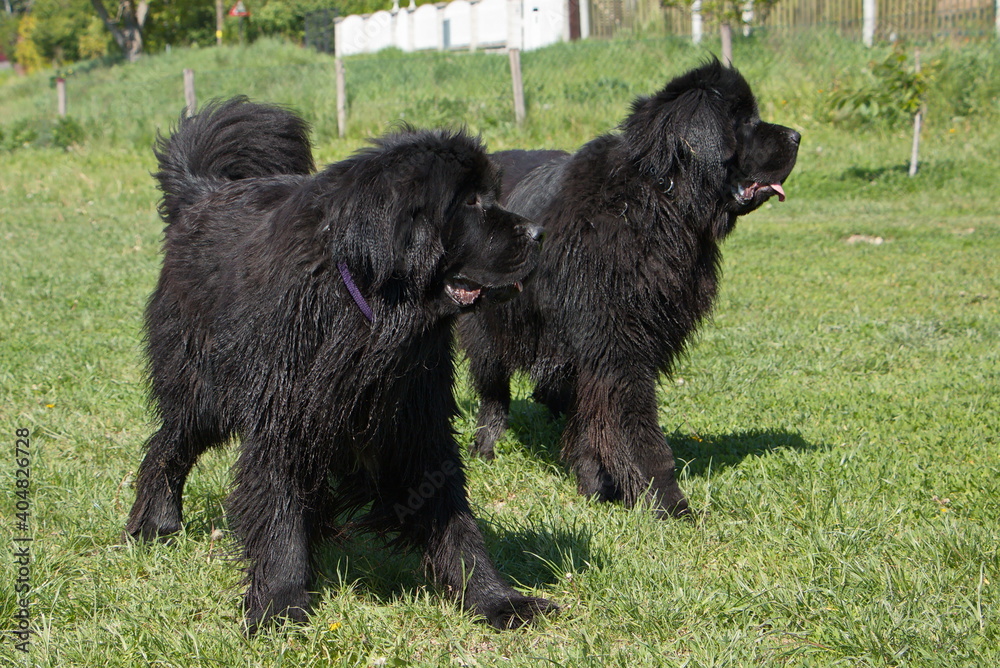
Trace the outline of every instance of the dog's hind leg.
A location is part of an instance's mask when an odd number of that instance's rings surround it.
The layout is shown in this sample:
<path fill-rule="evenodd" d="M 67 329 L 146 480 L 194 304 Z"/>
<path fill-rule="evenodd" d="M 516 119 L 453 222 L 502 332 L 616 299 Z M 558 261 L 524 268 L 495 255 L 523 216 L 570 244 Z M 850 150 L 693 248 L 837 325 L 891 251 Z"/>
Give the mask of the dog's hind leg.
<path fill-rule="evenodd" d="M 568 413 L 574 401 L 575 372 L 572 366 L 552 355 L 543 357 L 531 368 L 531 377 L 536 382 L 532 397 L 535 401 L 546 406 L 553 418 Z"/>
<path fill-rule="evenodd" d="M 510 372 L 506 369 L 497 355 L 490 354 L 471 358 L 470 365 L 474 386 L 480 398 L 480 405 L 474 443 L 470 449 L 470 453 L 488 460 L 495 458 L 494 447 L 507 428 L 511 397 L 510 392 Z"/>
<path fill-rule="evenodd" d="M 594 496 L 603 501 L 621 500 L 628 508 L 647 501 L 660 516 L 682 516 L 690 513 L 688 503 L 676 480 L 674 457 L 658 423 L 654 383 L 635 378 L 615 379 L 608 374 L 582 373 L 578 383 L 575 404 L 570 414 L 563 436 L 563 455 L 576 475 L 580 494 Z"/>
<path fill-rule="evenodd" d="M 503 327 L 496 320 L 497 313 L 476 313 L 460 319 L 458 327 L 461 343 L 466 351 L 469 362 L 470 373 L 475 390 L 480 399 L 480 405 L 474 442 L 470 448 L 470 454 L 489 460 L 494 458 L 494 447 L 507 428 L 511 397 L 510 390 L 511 370 L 505 362 L 506 353 L 503 346 L 511 344 L 496 337 L 495 332 Z"/>
<path fill-rule="evenodd" d="M 181 529 L 182 515 L 182 493 L 187 476 L 200 455 L 208 448 L 221 443 L 224 439 L 223 435 L 214 432 L 198 431 L 183 427 L 180 420 L 165 421 L 160 429 L 151 437 L 147 445 L 145 457 L 140 465 L 136 482 L 136 499 L 131 510 L 124 535 L 149 540 L 161 539 L 176 533 Z"/>

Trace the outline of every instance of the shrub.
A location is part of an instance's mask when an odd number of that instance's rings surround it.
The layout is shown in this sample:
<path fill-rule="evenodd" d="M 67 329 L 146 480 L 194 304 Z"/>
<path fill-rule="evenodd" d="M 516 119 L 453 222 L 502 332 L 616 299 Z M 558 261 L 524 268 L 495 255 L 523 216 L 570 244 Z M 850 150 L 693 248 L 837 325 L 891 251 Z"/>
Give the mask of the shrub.
<path fill-rule="evenodd" d="M 67 149 L 71 146 L 81 144 L 84 138 L 84 132 L 81 124 L 71 117 L 67 116 L 57 120 L 52 132 L 52 143 L 60 148 Z"/>
<path fill-rule="evenodd" d="M 31 125 L 27 119 L 22 119 L 13 123 L 10 127 L 9 133 L 2 141 L 1 147 L 5 150 L 13 150 L 35 142 L 38 138 L 38 131 Z"/>
<path fill-rule="evenodd" d="M 919 72 L 915 67 L 908 66 L 909 59 L 902 46 L 897 44 L 884 60 L 870 63 L 862 71 L 860 79 L 843 84 L 836 82 L 830 96 L 833 120 L 897 126 L 910 121 L 923 104 L 936 67 L 935 63 L 926 64 Z"/>

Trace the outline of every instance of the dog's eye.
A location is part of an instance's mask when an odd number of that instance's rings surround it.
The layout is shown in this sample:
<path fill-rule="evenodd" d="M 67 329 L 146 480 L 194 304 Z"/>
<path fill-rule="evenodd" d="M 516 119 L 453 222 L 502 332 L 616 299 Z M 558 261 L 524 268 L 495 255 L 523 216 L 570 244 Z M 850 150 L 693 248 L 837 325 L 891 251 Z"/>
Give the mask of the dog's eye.
<path fill-rule="evenodd" d="M 466 204 L 473 207 L 480 205 L 480 198 L 478 194 L 473 194 L 467 199 Z"/>

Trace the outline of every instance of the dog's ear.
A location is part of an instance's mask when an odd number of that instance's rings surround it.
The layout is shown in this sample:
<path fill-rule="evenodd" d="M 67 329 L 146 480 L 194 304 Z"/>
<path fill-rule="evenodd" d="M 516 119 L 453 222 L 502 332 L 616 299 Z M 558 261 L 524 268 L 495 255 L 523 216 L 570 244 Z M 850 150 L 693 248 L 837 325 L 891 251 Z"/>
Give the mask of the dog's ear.
<path fill-rule="evenodd" d="M 399 271 L 404 269 L 404 262 L 408 249 L 412 247 L 414 240 L 414 236 L 419 226 L 419 220 L 423 214 L 419 211 L 406 207 L 399 212 L 392 230 L 392 256 L 394 260 L 393 265 Z"/>
<path fill-rule="evenodd" d="M 675 129 L 666 102 L 655 96 L 637 98 L 632 105 L 631 112 L 622 124 L 621 129 L 627 140 L 630 160 L 644 171 L 658 172 L 666 174 L 674 171 L 678 160 Z"/>
<path fill-rule="evenodd" d="M 441 234 L 449 195 L 438 193 L 430 178 L 412 182 L 413 188 L 401 188 L 395 193 L 393 207 L 394 222 L 391 228 L 392 270 L 396 276 L 407 276 L 410 280 L 419 282 L 421 276 L 429 276 L 435 269 L 444 250 Z"/>
<path fill-rule="evenodd" d="M 622 129 L 627 138 L 631 159 L 643 169 L 662 175 L 669 175 L 679 170 L 689 170 L 698 166 L 717 165 L 725 160 L 726 138 L 731 131 L 725 124 L 719 109 L 724 104 L 715 91 L 699 87 L 678 91 L 669 87 L 653 96 L 636 99 L 632 106 L 632 112 L 622 125 Z"/>
<path fill-rule="evenodd" d="M 434 209 L 438 202 L 429 202 L 432 198 L 429 194 L 412 191 L 403 192 L 398 182 L 383 189 L 369 187 L 363 195 L 352 193 L 349 203 L 329 210 L 330 226 L 334 246 L 345 259 L 353 272 L 359 275 L 359 281 L 376 288 L 385 284 L 393 278 L 406 277 L 410 283 L 419 283 L 419 276 L 433 272 L 442 252 L 439 224 L 435 224 L 435 218 L 444 215 Z"/>

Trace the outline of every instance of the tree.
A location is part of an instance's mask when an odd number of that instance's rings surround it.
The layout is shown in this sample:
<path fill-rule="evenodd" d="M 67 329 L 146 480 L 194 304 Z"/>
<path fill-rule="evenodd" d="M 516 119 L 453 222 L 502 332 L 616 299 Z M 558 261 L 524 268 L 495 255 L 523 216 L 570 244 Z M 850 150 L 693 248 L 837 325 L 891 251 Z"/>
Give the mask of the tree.
<path fill-rule="evenodd" d="M 732 25 L 742 23 L 744 19 L 744 11 L 751 11 L 765 15 L 780 0 L 694 0 L 693 4 L 690 0 L 661 0 L 662 6 L 684 9 L 698 10 L 706 19 L 719 25 L 723 63 L 732 64 Z"/>
<path fill-rule="evenodd" d="M 19 23 L 17 33 L 17 41 L 14 51 L 14 58 L 28 73 L 45 67 L 46 62 L 33 39 L 37 26 L 37 19 L 33 16 L 23 16 Z"/>
<path fill-rule="evenodd" d="M 116 18 L 112 19 L 109 15 L 104 5 L 104 0 L 91 0 L 91 3 L 107 29 L 109 30 L 130 63 L 137 60 L 143 49 L 143 31 L 149 8 L 148 0 L 119 0 Z"/>

